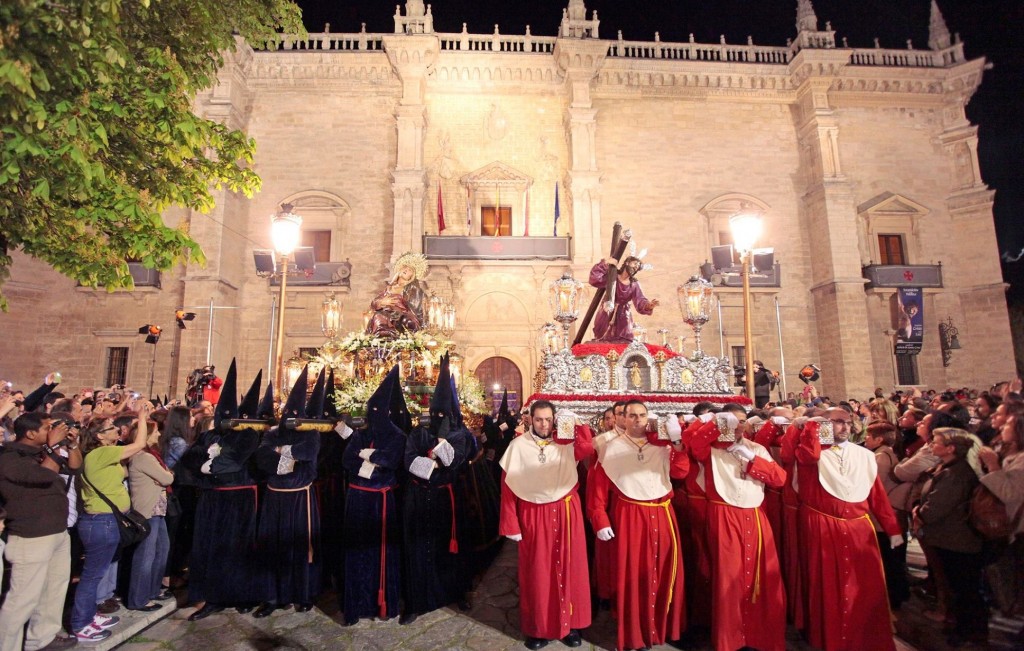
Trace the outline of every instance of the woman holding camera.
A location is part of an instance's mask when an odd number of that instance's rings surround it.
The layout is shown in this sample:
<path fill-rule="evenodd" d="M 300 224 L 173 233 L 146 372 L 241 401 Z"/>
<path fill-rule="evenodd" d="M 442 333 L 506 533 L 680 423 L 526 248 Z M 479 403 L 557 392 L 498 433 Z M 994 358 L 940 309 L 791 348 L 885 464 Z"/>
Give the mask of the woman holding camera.
<path fill-rule="evenodd" d="M 147 436 L 145 452 L 132 457 L 129 463 L 129 484 L 133 507 L 148 519 L 151 529 L 150 533 L 135 549 L 131 566 L 131 574 L 127 604 L 128 609 L 149 612 L 159 610 L 160 606 L 153 600 L 165 600 L 173 597 L 169 591 L 162 591 L 161 584 L 168 558 L 169 543 L 165 519 L 167 508 L 167 487 L 174 481 L 174 473 L 169 470 L 162 459 L 158 446 L 160 431 L 155 428 Z"/>
<path fill-rule="evenodd" d="M 84 563 L 71 614 L 71 628 L 80 642 L 98 642 L 110 636 L 105 630 L 119 622 L 118 618 L 98 614 L 96 608 L 97 588 L 117 552 L 120 540 L 118 526 L 110 506 L 98 493 L 102 492 L 123 513 L 131 507 L 130 495 L 124 485 L 125 470 L 121 463 L 130 459 L 145 448 L 148 433 L 146 420 L 153 408 L 149 402 L 139 404 L 139 421 L 134 440 L 127 445 L 117 446 L 119 429 L 108 419 L 95 423 L 82 435 L 81 446 L 84 455 L 81 494 L 83 506 L 77 525 L 84 552 Z"/>

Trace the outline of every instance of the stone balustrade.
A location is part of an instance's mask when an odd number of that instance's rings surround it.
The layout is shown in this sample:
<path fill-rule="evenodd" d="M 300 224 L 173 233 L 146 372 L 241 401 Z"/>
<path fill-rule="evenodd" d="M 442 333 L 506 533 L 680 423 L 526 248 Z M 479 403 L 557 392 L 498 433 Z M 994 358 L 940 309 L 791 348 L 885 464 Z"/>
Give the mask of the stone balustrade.
<path fill-rule="evenodd" d="M 771 46 L 748 44 L 705 44 L 692 41 L 680 43 L 662 42 L 657 37 L 654 41 L 607 40 L 609 57 L 627 59 L 654 59 L 783 65 L 788 64 L 798 51 L 794 46 Z M 526 35 L 501 35 L 496 25 L 494 34 L 470 34 L 466 30 L 456 33 L 436 33 L 442 52 L 498 52 L 551 55 L 554 51 L 557 37 Z M 924 67 L 939 68 L 952 66 L 966 61 L 961 41 L 945 49 L 932 50 L 870 48 L 837 48 L 850 52 L 849 64 L 855 66 L 892 67 Z M 255 49 L 266 52 L 295 51 L 378 51 L 384 49 L 383 40 L 386 34 L 365 32 L 365 28 L 357 33 L 310 33 L 303 40 L 286 35 Z"/>

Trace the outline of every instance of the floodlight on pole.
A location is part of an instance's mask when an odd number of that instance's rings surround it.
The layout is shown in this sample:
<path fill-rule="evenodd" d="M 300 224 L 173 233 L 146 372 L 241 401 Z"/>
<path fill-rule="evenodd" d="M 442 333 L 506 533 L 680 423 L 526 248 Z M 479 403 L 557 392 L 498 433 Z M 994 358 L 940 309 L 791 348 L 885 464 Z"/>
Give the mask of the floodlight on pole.
<path fill-rule="evenodd" d="M 285 385 L 282 364 L 284 337 L 285 307 L 285 296 L 289 264 L 289 256 L 298 245 L 301 239 L 301 231 L 302 217 L 291 212 L 294 205 L 286 203 L 281 205 L 281 210 L 271 216 L 271 237 L 274 247 L 280 258 L 278 267 L 281 281 L 280 285 L 278 319 L 278 326 L 274 376 L 278 387 L 283 389 Z"/>
<path fill-rule="evenodd" d="M 750 400 L 755 401 L 753 369 L 754 351 L 752 337 L 752 328 L 750 286 L 751 260 L 754 247 L 762 232 L 763 226 L 761 213 L 744 205 L 739 212 L 731 217 L 729 221 L 734 244 L 741 258 L 742 270 L 744 337 L 746 393 Z"/>

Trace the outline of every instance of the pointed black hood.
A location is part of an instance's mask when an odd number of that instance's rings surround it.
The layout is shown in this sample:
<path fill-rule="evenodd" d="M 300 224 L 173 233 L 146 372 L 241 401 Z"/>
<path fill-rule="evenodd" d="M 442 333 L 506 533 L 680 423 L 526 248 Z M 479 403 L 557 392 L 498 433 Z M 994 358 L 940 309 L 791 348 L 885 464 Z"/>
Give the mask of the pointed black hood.
<path fill-rule="evenodd" d="M 289 419 L 302 418 L 305 413 L 305 407 L 308 382 L 308 364 L 303 369 L 295 382 L 287 399 L 282 409 L 281 416 L 282 421 Z"/>
<path fill-rule="evenodd" d="M 236 362 L 233 358 L 222 387 L 220 397 L 215 408 L 215 413 L 214 428 L 219 430 L 227 426 L 230 421 L 238 417 L 238 404 L 237 375 Z"/>
<path fill-rule="evenodd" d="M 509 411 L 508 402 L 508 391 L 506 387 L 503 391 L 502 399 L 497 415 L 497 419 L 501 421 L 507 418 L 511 415 Z"/>
<path fill-rule="evenodd" d="M 272 421 L 275 419 L 274 406 L 274 390 L 272 379 L 268 384 L 262 399 L 261 399 L 256 411 L 257 418 Z"/>
<path fill-rule="evenodd" d="M 326 367 L 320 371 L 306 406 L 305 411 L 306 418 L 311 419 L 321 419 L 323 414 L 325 399 L 326 373 Z"/>
<path fill-rule="evenodd" d="M 340 419 L 336 403 L 336 393 L 334 368 L 331 367 L 328 375 L 327 384 L 325 388 L 326 393 L 323 417 L 327 419 L 336 421 Z"/>
<path fill-rule="evenodd" d="M 259 402 L 261 394 L 260 390 L 262 382 L 262 368 L 255 378 L 238 409 L 238 418 L 243 419 L 253 419 L 257 418 Z"/>
<path fill-rule="evenodd" d="M 367 417 L 367 424 L 372 431 L 385 433 L 397 431 L 405 435 L 408 431 L 405 427 L 405 423 L 409 421 L 408 411 L 402 394 L 401 381 L 397 364 L 388 373 L 378 388 L 366 403 Z"/>

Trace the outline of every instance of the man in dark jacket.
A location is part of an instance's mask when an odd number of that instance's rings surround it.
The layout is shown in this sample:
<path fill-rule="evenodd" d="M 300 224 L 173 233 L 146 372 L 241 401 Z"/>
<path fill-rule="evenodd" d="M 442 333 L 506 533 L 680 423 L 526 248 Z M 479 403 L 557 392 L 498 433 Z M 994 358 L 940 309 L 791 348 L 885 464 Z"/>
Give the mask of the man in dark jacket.
<path fill-rule="evenodd" d="M 83 460 L 75 439 L 69 439 L 67 426 L 62 422 L 54 423 L 46 414 L 26 413 L 14 422 L 15 441 L 6 445 L 0 453 L 0 497 L 7 511 L 5 523 L 9 538 L 4 555 L 12 565 L 10 590 L 0 613 L 0 650 L 5 651 L 21 651 L 23 640 L 29 649 L 57 649 L 71 647 L 77 640 L 60 634 L 63 607 L 70 575 L 70 541 L 67 531 L 68 503 L 65 483 L 57 473 L 64 467 L 68 473 L 78 473 Z M 65 461 L 57 451 L 60 446 L 67 446 L 71 452 Z"/>

